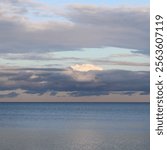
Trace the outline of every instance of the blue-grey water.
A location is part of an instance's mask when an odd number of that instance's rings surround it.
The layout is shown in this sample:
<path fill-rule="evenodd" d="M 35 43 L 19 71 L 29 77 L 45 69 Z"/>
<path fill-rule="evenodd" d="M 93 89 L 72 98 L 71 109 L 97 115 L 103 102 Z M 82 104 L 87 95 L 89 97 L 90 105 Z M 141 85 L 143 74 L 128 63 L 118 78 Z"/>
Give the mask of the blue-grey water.
<path fill-rule="evenodd" d="M 149 103 L 0 103 L 0 150 L 148 150 L 150 149 L 149 145 L 150 141 L 149 132 Z"/>

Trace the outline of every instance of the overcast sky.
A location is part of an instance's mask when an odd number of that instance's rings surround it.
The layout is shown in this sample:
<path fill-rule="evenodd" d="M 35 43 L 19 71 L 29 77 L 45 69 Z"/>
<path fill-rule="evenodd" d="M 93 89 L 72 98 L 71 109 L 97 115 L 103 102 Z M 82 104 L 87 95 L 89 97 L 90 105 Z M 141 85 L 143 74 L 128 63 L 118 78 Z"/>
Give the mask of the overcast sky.
<path fill-rule="evenodd" d="M 149 44 L 149 1 L 145 0 L 136 1 L 128 0 L 76 0 L 19 0 L 1 0 L 0 3 L 0 101 L 92 101 L 145 101 L 149 101 L 149 53 L 150 49 Z"/>

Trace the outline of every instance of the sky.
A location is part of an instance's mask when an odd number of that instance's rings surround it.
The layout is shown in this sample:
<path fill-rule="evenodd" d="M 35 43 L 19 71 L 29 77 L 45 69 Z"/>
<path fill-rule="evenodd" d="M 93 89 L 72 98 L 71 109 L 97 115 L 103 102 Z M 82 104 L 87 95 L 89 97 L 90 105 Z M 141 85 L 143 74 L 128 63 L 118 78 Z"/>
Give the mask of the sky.
<path fill-rule="evenodd" d="M 0 3 L 0 102 L 41 102 L 105 102 L 149 102 L 149 53 L 150 49 L 149 44 L 149 14 L 149 0 L 138 0 L 134 1 L 130 0 L 75 0 L 1 0 Z"/>

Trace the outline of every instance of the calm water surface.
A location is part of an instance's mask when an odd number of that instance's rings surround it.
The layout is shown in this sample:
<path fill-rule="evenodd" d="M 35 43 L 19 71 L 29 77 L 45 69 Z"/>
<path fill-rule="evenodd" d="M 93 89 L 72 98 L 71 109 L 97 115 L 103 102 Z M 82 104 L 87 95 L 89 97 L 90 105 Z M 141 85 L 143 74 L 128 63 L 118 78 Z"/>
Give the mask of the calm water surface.
<path fill-rule="evenodd" d="M 149 132 L 149 103 L 0 103 L 0 150 L 148 150 L 150 149 L 149 145 L 150 141 Z"/>

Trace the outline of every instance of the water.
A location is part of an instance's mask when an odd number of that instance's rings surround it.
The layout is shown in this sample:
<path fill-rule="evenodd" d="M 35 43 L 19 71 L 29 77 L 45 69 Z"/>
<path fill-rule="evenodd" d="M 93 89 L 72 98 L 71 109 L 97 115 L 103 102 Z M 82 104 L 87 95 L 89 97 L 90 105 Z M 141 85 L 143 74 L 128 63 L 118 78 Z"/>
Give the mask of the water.
<path fill-rule="evenodd" d="M 149 143 L 150 139 L 149 134 L 149 103 L 0 103 L 0 150 L 150 150 Z"/>

